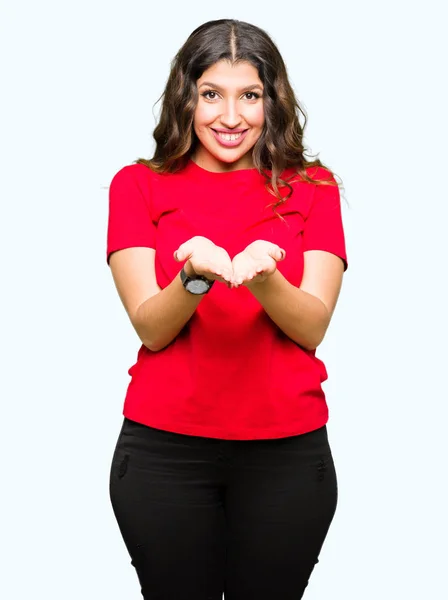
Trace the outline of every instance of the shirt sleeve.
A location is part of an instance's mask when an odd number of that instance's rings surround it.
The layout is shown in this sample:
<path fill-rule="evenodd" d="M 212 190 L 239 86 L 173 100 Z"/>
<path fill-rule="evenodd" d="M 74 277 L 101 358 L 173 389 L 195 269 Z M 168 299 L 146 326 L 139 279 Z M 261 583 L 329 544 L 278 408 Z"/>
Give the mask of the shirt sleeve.
<path fill-rule="evenodd" d="M 335 185 L 325 185 L 315 184 L 314 196 L 309 213 L 305 221 L 305 225 L 303 235 L 303 251 L 314 250 L 320 250 L 332 253 L 340 257 L 344 263 L 344 272 L 348 267 L 345 239 L 342 217 L 339 187 Z M 322 169 L 322 173 L 327 173 L 322 179 L 328 179 L 328 171 Z M 334 176 L 330 180 L 335 182 Z"/>
<path fill-rule="evenodd" d="M 111 182 L 109 189 L 109 204 L 106 259 L 108 264 L 112 252 L 129 247 L 146 247 L 155 249 L 156 233 L 156 225 L 152 220 L 150 184 L 146 166 L 138 164 L 133 164 L 124 167 L 116 173 Z"/>

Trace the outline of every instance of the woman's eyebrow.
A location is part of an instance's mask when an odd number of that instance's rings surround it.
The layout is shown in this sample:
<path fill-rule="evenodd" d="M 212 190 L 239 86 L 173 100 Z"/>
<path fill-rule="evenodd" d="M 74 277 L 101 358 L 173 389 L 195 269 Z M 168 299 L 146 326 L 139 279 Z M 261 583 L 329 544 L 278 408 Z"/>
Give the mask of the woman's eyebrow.
<path fill-rule="evenodd" d="M 223 91 L 223 88 L 222 88 L 218 85 L 211 82 L 204 82 L 198 87 L 200 88 L 203 86 L 208 86 L 214 88 L 218 90 Z M 239 91 L 248 90 L 252 90 L 257 88 L 261 90 L 262 92 L 263 88 L 258 84 L 255 84 L 251 85 L 242 87 Z"/>

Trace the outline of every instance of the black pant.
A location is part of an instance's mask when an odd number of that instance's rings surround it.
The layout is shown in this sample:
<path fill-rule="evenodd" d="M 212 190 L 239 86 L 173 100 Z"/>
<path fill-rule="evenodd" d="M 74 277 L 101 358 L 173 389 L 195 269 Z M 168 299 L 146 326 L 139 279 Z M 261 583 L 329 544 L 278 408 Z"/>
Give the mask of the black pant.
<path fill-rule="evenodd" d="M 173 433 L 139 424 L 125 418 L 113 457 L 110 476 L 110 499 L 121 533 L 138 576 L 143 597 L 148 600 L 222 600 L 222 594 L 226 600 L 299 600 L 305 590 L 335 512 L 337 503 L 337 479 L 328 439 L 326 426 L 305 434 L 272 440 L 224 440 Z"/>

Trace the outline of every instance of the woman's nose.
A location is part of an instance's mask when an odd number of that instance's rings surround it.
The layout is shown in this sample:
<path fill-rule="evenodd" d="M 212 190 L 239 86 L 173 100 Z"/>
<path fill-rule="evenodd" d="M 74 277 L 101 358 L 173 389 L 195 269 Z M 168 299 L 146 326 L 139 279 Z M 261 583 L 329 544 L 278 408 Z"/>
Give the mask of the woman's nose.
<path fill-rule="evenodd" d="M 237 103 L 233 101 L 227 101 L 224 106 L 225 106 L 224 112 L 221 116 L 221 121 L 224 126 L 230 129 L 236 127 L 241 121 L 241 117 L 239 113 Z"/>

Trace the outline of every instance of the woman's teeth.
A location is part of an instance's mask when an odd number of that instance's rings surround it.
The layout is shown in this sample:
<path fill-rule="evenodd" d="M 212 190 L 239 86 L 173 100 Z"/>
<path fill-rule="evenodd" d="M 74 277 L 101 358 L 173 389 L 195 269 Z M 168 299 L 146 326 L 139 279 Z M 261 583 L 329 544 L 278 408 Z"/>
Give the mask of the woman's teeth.
<path fill-rule="evenodd" d="M 219 132 L 217 132 L 220 137 L 224 140 L 229 141 L 233 141 L 238 139 L 242 134 L 242 132 L 237 134 L 227 134 Z"/>

